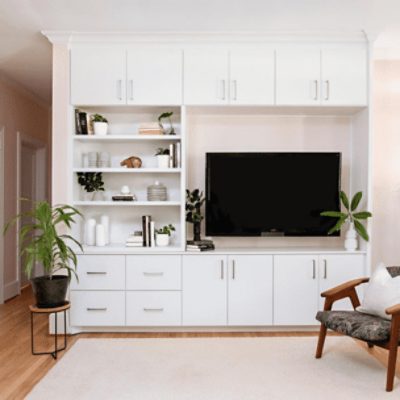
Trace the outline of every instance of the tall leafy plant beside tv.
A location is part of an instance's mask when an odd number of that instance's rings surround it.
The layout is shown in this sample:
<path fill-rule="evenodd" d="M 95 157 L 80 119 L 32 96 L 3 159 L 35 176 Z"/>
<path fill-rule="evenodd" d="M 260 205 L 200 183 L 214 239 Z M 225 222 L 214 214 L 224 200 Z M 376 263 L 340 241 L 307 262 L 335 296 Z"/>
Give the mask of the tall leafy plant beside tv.
<path fill-rule="evenodd" d="M 205 197 L 203 191 L 200 191 L 200 189 L 195 189 L 191 192 L 188 188 L 186 191 L 186 221 L 193 224 L 193 236 L 194 234 L 193 241 L 201 241 L 201 221 L 205 218 L 201 213 L 201 208 L 205 201 Z"/>

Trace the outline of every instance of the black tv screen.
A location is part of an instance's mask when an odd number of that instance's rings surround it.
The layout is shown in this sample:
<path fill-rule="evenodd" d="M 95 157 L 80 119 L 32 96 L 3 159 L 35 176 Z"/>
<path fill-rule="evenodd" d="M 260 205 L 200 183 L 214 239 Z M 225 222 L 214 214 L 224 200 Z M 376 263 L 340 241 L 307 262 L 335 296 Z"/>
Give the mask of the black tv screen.
<path fill-rule="evenodd" d="M 339 190 L 340 191 L 341 153 L 310 153 L 206 153 L 206 234 L 210 236 L 327 236 L 327 232 L 336 223 L 335 219 L 319 216 L 323 210 L 340 210 Z"/>

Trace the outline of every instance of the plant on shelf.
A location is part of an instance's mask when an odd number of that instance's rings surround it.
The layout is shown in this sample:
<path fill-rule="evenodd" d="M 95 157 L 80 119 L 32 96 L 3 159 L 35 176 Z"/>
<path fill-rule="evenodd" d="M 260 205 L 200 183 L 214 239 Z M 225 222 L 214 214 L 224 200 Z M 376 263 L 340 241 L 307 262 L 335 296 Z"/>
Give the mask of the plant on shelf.
<path fill-rule="evenodd" d="M 45 275 L 32 278 L 32 285 L 38 307 L 57 307 L 64 304 L 69 283 L 72 275 L 76 276 L 77 257 L 69 242 L 74 243 L 82 252 L 82 246 L 78 241 L 68 234 L 60 234 L 59 232 L 66 228 L 70 229 L 75 222 L 75 217 L 82 217 L 81 213 L 73 207 L 68 205 L 56 205 L 52 207 L 47 201 L 32 202 L 32 209 L 16 216 L 4 227 L 4 235 L 11 226 L 21 220 L 22 224 L 19 230 L 20 250 L 26 276 L 30 279 L 34 273 L 34 269 L 37 264 L 42 266 Z M 66 272 L 66 275 L 59 275 L 58 272 Z"/>
<path fill-rule="evenodd" d="M 328 231 L 328 235 L 341 230 L 342 225 L 349 221 L 349 229 L 346 234 L 345 247 L 348 250 L 354 250 L 358 248 L 357 233 L 366 241 L 370 240 L 366 229 L 362 222 L 373 216 L 369 211 L 356 211 L 362 198 L 362 191 L 355 193 L 350 203 L 348 197 L 344 191 L 340 191 L 340 196 L 341 202 L 346 211 L 347 212 L 335 211 L 325 211 L 321 213 L 321 216 L 336 218 L 337 220 L 336 224 Z"/>
<path fill-rule="evenodd" d="M 205 201 L 204 193 L 198 189 L 191 191 L 188 188 L 186 191 L 186 221 L 193 224 L 193 232 L 194 236 L 193 241 L 201 241 L 201 222 L 204 218 L 201 212 L 201 208 Z"/>
<path fill-rule="evenodd" d="M 168 246 L 170 241 L 170 235 L 171 237 L 173 231 L 175 231 L 175 227 L 171 224 L 168 224 L 159 229 L 156 229 L 156 242 L 157 246 L 163 247 L 164 246 Z"/>
<path fill-rule="evenodd" d="M 91 120 L 93 124 L 94 134 L 97 135 L 105 135 L 107 134 L 108 126 L 108 121 L 105 117 L 100 114 L 95 113 L 97 114 L 95 114 L 91 116 Z"/>
<path fill-rule="evenodd" d="M 94 173 L 96 172 L 79 172 L 77 174 L 78 178 L 78 182 L 84 189 L 88 193 L 92 193 L 91 200 L 92 201 L 94 200 L 98 192 L 104 192 L 104 183 L 102 179 L 102 173 L 100 172 Z"/>
<path fill-rule="evenodd" d="M 169 159 L 170 161 L 169 149 L 160 147 L 160 148 L 157 149 L 156 154 L 158 166 L 160 168 L 169 168 Z"/>
<path fill-rule="evenodd" d="M 159 125 L 162 130 L 163 130 L 164 134 L 170 135 L 174 135 L 176 134 L 175 129 L 172 122 L 172 117 L 174 113 L 172 111 L 170 112 L 165 112 L 160 115 L 159 114 L 158 121 Z M 169 123 L 169 129 L 166 129 L 163 123 L 164 118 L 165 119 L 167 119 Z"/>

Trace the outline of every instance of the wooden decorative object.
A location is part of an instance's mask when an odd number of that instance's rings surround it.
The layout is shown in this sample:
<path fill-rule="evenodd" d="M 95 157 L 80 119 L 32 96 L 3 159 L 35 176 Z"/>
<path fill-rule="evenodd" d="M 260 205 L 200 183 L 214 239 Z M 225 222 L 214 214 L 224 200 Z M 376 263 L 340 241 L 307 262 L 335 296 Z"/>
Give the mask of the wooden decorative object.
<path fill-rule="evenodd" d="M 141 168 L 142 164 L 142 160 L 138 157 L 134 156 L 132 156 L 128 158 L 122 161 L 121 161 L 120 165 L 122 166 L 126 166 L 128 168 Z"/>

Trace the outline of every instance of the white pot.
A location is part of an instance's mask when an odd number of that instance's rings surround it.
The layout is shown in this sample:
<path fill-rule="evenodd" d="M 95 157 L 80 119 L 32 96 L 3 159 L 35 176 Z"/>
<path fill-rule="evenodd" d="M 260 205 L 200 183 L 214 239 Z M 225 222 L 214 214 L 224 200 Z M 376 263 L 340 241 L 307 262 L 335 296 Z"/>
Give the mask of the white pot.
<path fill-rule="evenodd" d="M 344 245 L 346 250 L 349 251 L 353 251 L 357 249 L 358 247 L 358 242 L 357 233 L 355 229 L 354 228 L 354 223 L 350 223 L 348 231 L 346 232 Z"/>
<path fill-rule="evenodd" d="M 168 155 L 157 155 L 158 168 L 160 168 L 164 169 L 169 168 L 169 162 L 170 156 Z"/>
<path fill-rule="evenodd" d="M 158 234 L 157 232 L 156 237 L 156 245 L 159 247 L 165 247 L 169 245 L 170 240 L 170 236 L 167 234 Z"/>
<path fill-rule="evenodd" d="M 95 122 L 93 123 L 94 133 L 96 135 L 107 135 L 108 125 L 108 123 L 104 122 Z"/>

